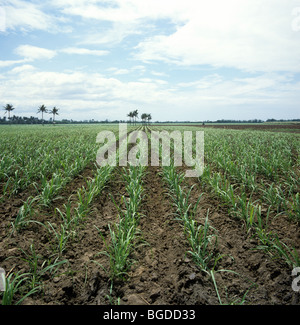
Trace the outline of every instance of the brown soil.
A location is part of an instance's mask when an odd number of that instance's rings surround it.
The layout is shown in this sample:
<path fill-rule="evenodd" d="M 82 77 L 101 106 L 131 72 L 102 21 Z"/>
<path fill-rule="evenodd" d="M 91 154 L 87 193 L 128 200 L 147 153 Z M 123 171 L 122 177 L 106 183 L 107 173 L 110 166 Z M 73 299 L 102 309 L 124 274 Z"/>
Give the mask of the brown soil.
<path fill-rule="evenodd" d="M 175 209 L 169 196 L 168 191 L 160 175 L 159 167 L 148 167 L 144 185 L 144 196 L 141 208 L 142 215 L 139 225 L 140 234 L 137 239 L 136 248 L 131 257 L 134 261 L 126 279 L 114 282 L 112 292 L 108 273 L 109 265 L 107 256 L 99 253 L 105 249 L 104 241 L 99 234 L 99 230 L 105 240 L 109 240 L 109 226 L 117 221 L 118 211 L 110 195 L 114 198 L 115 202 L 120 202 L 122 194 L 126 196 L 125 186 L 121 177 L 122 168 L 117 168 L 100 196 L 93 202 L 89 215 L 79 227 L 75 238 L 69 242 L 66 249 L 60 258 L 67 261 L 55 277 L 43 276 L 41 280 L 44 288 L 41 292 L 31 296 L 25 300 L 24 304 L 44 305 L 48 304 L 71 305 L 107 305 L 117 302 L 119 297 L 122 305 L 215 305 L 219 304 L 215 288 L 210 277 L 198 268 L 188 253 L 189 247 L 180 221 L 175 219 Z M 291 286 L 293 279 L 290 267 L 280 260 L 276 260 L 257 249 L 258 242 L 251 232 L 246 233 L 244 223 L 229 216 L 226 208 L 209 193 L 204 191 L 199 207 L 198 216 L 200 223 L 208 213 L 211 226 L 215 228 L 218 234 L 218 251 L 222 256 L 217 265 L 215 275 L 217 286 L 223 303 L 240 302 L 245 294 L 245 304 L 263 305 L 267 304 L 284 305 L 299 304 L 299 293 L 293 291 Z M 53 255 L 52 246 L 53 239 L 48 234 L 45 228 L 36 224 L 31 224 L 19 233 L 9 234 L 11 223 L 20 204 L 21 197 L 0 208 L 0 249 L 0 265 L 8 272 L 29 272 L 28 263 L 21 258 L 26 257 L 21 250 L 29 253 L 29 246 L 33 243 L 37 253 L 41 256 L 40 262 Z M 72 193 L 85 184 L 87 177 L 93 176 L 93 169 L 87 168 L 81 175 L 77 177 L 66 187 L 61 196 L 50 209 L 38 209 L 37 220 L 44 222 L 49 221 L 58 225 L 60 221 L 54 207 L 62 208 Z M 270 230 L 278 233 L 281 238 L 285 238 L 299 250 L 300 245 L 299 226 L 283 217 L 272 221 Z M 186 186 L 196 185 L 192 191 L 192 202 L 196 202 L 203 191 L 195 179 L 186 179 Z M 75 195 L 71 206 L 76 207 Z"/>
<path fill-rule="evenodd" d="M 117 287 L 117 292 L 121 298 L 121 304 L 168 305 L 218 304 L 217 299 L 214 293 L 212 282 L 195 267 L 187 253 L 189 248 L 184 235 L 183 230 L 179 222 L 175 220 L 174 209 L 170 200 L 166 189 L 159 174 L 159 169 L 155 167 L 149 167 L 146 179 L 144 183 L 145 195 L 143 202 L 142 212 L 145 216 L 140 219 L 140 227 L 142 238 L 141 246 L 137 247 L 136 251 L 133 257 L 136 262 L 133 266 L 126 283 L 120 283 Z"/>
<path fill-rule="evenodd" d="M 38 195 L 37 189 L 32 185 L 28 187 L 28 188 L 18 192 L 18 193 L 9 197 L 5 196 L 1 196 L 0 207 L 0 223 L 3 218 L 3 222 L 12 221 L 16 217 L 20 208 L 29 197 L 33 198 Z M 95 169 L 94 164 L 88 164 L 81 172 L 81 173 L 74 177 L 71 181 L 67 183 L 64 189 L 59 193 L 55 199 L 55 207 L 61 208 L 60 207 L 61 204 L 65 203 L 65 199 L 71 197 L 69 196 L 76 193 L 77 189 L 84 185 L 87 179 L 93 177 Z M 54 207 L 50 207 L 49 211 L 52 211 Z M 4 185 L 0 183 L 0 188 Z"/>
<path fill-rule="evenodd" d="M 247 232 L 245 225 L 242 221 L 235 218 L 229 215 L 227 207 L 220 204 L 220 202 L 209 193 L 205 192 L 197 180 L 187 179 L 187 185 L 197 184 L 192 192 L 192 196 L 195 202 L 202 193 L 199 214 L 204 219 L 208 210 L 210 225 L 218 232 L 218 243 L 219 251 L 223 256 L 218 265 L 217 270 L 226 270 L 230 272 L 221 272 L 217 273 L 217 283 L 221 293 L 229 300 L 223 302 L 228 303 L 235 301 L 240 301 L 244 294 L 247 292 L 245 300 L 247 304 L 262 305 L 269 304 L 273 305 L 292 304 L 299 304 L 299 294 L 295 292 L 290 288 L 293 280 L 291 273 L 292 269 L 281 260 L 273 259 L 263 251 L 256 248 L 261 244 L 253 231 Z M 295 246 L 299 253 L 300 240 L 299 231 L 299 225 L 289 220 L 284 215 L 270 221 L 268 227 L 268 231 L 278 234 L 279 238 L 289 245 L 289 247 Z M 229 273 L 232 271 L 237 274 Z"/>

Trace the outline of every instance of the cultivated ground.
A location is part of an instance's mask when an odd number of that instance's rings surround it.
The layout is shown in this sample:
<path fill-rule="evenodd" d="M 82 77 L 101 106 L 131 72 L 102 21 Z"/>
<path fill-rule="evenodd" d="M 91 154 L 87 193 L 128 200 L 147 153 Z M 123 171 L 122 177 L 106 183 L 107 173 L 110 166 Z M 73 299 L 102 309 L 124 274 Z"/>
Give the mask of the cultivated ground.
<path fill-rule="evenodd" d="M 191 249 L 185 229 L 178 216 L 178 212 L 170 195 L 170 190 L 162 174 L 162 167 L 146 167 L 142 182 L 143 192 L 142 201 L 138 208 L 140 215 L 133 247 L 129 257 L 128 269 L 122 277 L 112 279 L 110 271 L 110 260 L 104 252 L 111 241 L 111 226 L 119 222 L 119 208 L 126 209 L 124 198 L 130 200 L 122 174 L 125 172 L 122 167 L 115 167 L 101 192 L 92 199 L 86 216 L 68 238 L 62 251 L 55 250 L 55 232 L 49 232 L 49 222 L 60 236 L 63 230 L 61 212 L 66 212 L 67 205 L 74 216 L 78 205 L 78 189 L 88 186 L 90 180 L 94 178 L 97 168 L 91 161 L 61 189 L 48 206 L 39 205 L 36 201 L 30 218 L 36 222 L 30 222 L 17 231 L 13 231 L 13 225 L 24 202 L 31 196 L 37 196 L 36 186 L 29 186 L 10 195 L 3 195 L 0 207 L 0 266 L 6 270 L 7 275 L 25 274 L 26 278 L 14 295 L 13 303 L 15 303 L 35 286 L 40 288 L 24 299 L 21 304 L 70 304 L 75 305 L 98 304 L 102 305 L 117 304 L 134 305 L 138 304 L 195 305 L 216 305 L 220 304 L 287 305 L 299 304 L 299 293 L 292 290 L 292 283 L 295 278 L 292 274 L 293 267 L 266 242 L 264 248 L 255 226 L 247 227 L 245 220 L 235 216 L 229 208 L 229 204 L 221 200 L 208 183 L 196 178 L 185 178 L 181 186 L 187 192 L 190 188 L 189 204 L 194 207 L 201 196 L 195 218 L 198 226 L 203 224 L 207 215 L 211 227 L 217 234 L 217 244 L 214 249 L 214 256 L 220 256 L 213 267 L 214 278 L 199 267 L 190 253 Z M 268 216 L 268 227 L 264 229 L 266 234 L 274 234 L 292 250 L 300 254 L 299 219 L 290 217 L 289 213 L 278 213 L 272 207 Z M 293 151 L 294 165 L 298 174 L 298 152 Z M 186 166 L 176 168 L 176 173 L 185 172 Z M 45 267 L 56 262 L 57 266 L 46 271 Z M 266 207 L 262 201 L 264 219 L 267 215 Z M 1 192 L 5 186 L 5 178 L 1 179 Z M 265 183 L 279 185 L 275 181 L 267 180 Z M 230 127 L 240 129 L 239 125 Z"/>

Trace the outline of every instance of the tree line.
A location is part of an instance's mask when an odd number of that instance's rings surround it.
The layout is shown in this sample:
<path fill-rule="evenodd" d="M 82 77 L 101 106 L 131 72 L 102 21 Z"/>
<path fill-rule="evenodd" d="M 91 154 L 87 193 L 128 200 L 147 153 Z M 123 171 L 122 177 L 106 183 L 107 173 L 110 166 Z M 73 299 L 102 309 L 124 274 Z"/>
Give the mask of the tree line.
<path fill-rule="evenodd" d="M 40 123 L 39 119 L 32 116 L 30 118 L 26 117 L 11 116 L 11 112 L 15 111 L 15 107 L 11 104 L 6 104 L 4 107 L 5 113 L 8 117 L 8 123 L 6 117 L 0 119 L 0 123 L 4 124 L 9 123 L 22 124 L 36 124 Z M 41 123 L 44 124 L 49 122 L 44 120 L 44 114 L 53 114 L 52 123 L 55 124 L 55 116 L 60 114 L 58 114 L 59 108 L 54 107 L 49 111 L 44 104 L 38 107 L 37 114 L 41 113 L 42 118 Z M 128 113 L 127 116 L 130 118 L 129 122 L 136 125 L 139 114 L 137 109 Z M 144 125 L 151 122 L 152 118 L 151 114 L 143 113 L 141 116 L 141 120 Z M 95 121 L 93 119 L 88 121 L 83 121 L 89 123 L 109 123 L 109 120 L 101 121 Z M 61 123 L 82 123 L 82 121 L 76 121 L 64 119 Z M 119 121 L 117 120 L 110 123 L 123 123 L 126 121 Z"/>
<path fill-rule="evenodd" d="M 54 106 L 51 110 L 47 110 L 46 106 L 44 105 L 42 105 L 38 107 L 37 115 L 39 113 L 43 114 L 42 115 L 42 123 L 43 125 L 45 121 L 44 118 L 44 113 L 47 113 L 52 114 L 53 118 L 52 119 L 52 123 L 55 124 L 55 116 L 60 114 L 58 114 L 59 109 L 55 107 Z M 11 121 L 11 120 L 15 121 L 19 121 L 20 117 L 16 117 L 15 114 L 12 118 L 11 116 L 11 112 L 15 110 L 15 106 L 14 108 L 13 105 L 9 104 L 7 104 L 4 106 L 5 114 L 9 115 L 8 116 L 8 120 Z M 30 118 L 26 118 L 24 117 L 20 119 L 22 119 L 27 121 Z M 33 116 L 32 118 L 31 116 L 30 120 L 34 120 Z"/>
<path fill-rule="evenodd" d="M 39 106 L 38 109 L 37 114 L 41 113 L 42 119 L 40 121 L 37 117 L 31 116 L 29 117 L 11 116 L 11 114 L 15 109 L 12 104 L 7 104 L 4 107 L 5 113 L 8 117 L 7 121 L 6 116 L 3 118 L 0 117 L 0 124 L 7 124 L 11 123 L 18 124 L 45 124 L 50 123 L 54 124 L 57 123 L 61 124 L 90 123 L 124 123 L 129 122 L 124 120 L 120 120 L 108 121 L 107 119 L 103 121 L 97 121 L 93 119 L 82 121 L 77 121 L 66 119 L 56 122 L 55 117 L 58 113 L 59 109 L 55 107 L 49 110 L 43 105 Z M 185 123 L 202 124 L 219 123 L 223 124 L 228 123 L 253 123 L 276 122 L 300 122 L 300 119 L 276 119 L 272 118 L 265 121 L 260 119 L 244 120 L 224 120 L 226 119 L 211 121 L 212 120 L 198 121 L 155 121 L 155 123 Z M 145 113 L 141 114 L 141 122 L 137 121 L 139 114 L 137 109 L 128 113 L 127 116 L 130 118 L 129 123 L 136 125 L 136 123 L 148 124 L 152 119 L 151 114 Z M 44 120 L 44 114 L 52 114 L 53 117 L 48 121 Z"/>

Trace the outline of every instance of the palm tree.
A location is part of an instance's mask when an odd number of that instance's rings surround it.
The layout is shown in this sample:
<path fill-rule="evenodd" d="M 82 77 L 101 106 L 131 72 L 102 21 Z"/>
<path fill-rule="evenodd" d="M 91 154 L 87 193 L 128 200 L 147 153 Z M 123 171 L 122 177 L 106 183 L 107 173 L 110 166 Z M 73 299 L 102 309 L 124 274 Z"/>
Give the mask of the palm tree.
<path fill-rule="evenodd" d="M 55 124 L 55 115 L 59 115 L 58 112 L 59 109 L 55 107 L 52 107 L 54 108 L 47 113 L 53 114 L 53 124 Z"/>
<path fill-rule="evenodd" d="M 149 123 L 152 118 L 151 114 L 147 114 L 147 118 L 148 122 Z"/>
<path fill-rule="evenodd" d="M 45 113 L 47 113 L 47 110 L 45 105 L 41 105 L 39 108 L 37 113 L 40 113 L 41 111 L 42 115 L 42 122 L 44 126 L 44 122 L 43 115 Z"/>
<path fill-rule="evenodd" d="M 15 108 L 12 106 L 14 105 L 8 104 L 5 106 L 4 107 L 5 112 L 6 110 L 5 114 L 8 113 L 8 119 L 10 119 L 10 112 L 14 110 Z"/>
<path fill-rule="evenodd" d="M 138 116 L 138 110 L 135 110 L 131 113 L 133 113 L 133 116 L 135 120 L 135 126 L 136 124 L 136 119 Z"/>
<path fill-rule="evenodd" d="M 130 113 L 126 116 L 130 117 L 130 125 L 132 121 L 133 116 L 134 118 L 133 112 L 128 112 Z"/>
<path fill-rule="evenodd" d="M 143 122 L 144 123 L 145 123 L 148 116 L 148 114 L 144 113 L 141 115 L 141 118 Z"/>

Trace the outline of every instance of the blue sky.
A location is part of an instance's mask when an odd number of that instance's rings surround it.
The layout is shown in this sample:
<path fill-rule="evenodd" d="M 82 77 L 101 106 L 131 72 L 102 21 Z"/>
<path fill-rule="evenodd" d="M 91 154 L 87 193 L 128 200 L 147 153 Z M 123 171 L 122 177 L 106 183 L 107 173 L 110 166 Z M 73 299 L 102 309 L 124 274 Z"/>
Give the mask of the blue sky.
<path fill-rule="evenodd" d="M 43 1 L 1 0 L 0 5 L 0 107 L 10 103 L 14 105 L 16 115 L 27 116 L 36 116 L 38 106 L 43 104 L 50 109 L 55 106 L 60 109 L 58 119 L 67 118 L 77 120 L 125 119 L 129 111 L 138 109 L 140 113 L 151 113 L 154 120 L 192 120 L 241 119 L 300 118 L 300 0 L 213 0 L 209 1 L 193 0 L 51 0 Z"/>

